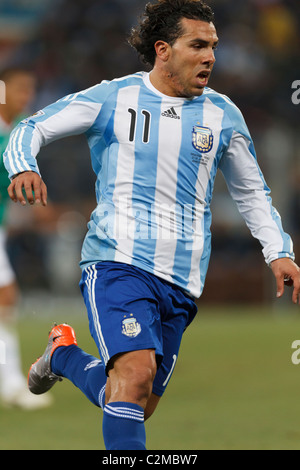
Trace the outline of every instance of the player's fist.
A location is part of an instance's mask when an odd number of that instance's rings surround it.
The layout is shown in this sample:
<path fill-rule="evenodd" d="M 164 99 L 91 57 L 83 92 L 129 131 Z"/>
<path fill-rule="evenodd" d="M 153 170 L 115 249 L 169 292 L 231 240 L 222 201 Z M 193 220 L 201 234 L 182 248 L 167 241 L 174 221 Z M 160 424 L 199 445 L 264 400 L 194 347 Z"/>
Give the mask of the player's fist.
<path fill-rule="evenodd" d="M 42 203 L 43 207 L 47 205 L 47 188 L 41 177 L 37 173 L 29 171 L 18 174 L 12 181 L 12 182 L 8 188 L 8 193 L 13 202 L 20 202 L 24 207 L 26 204 L 26 199 L 30 205 Z"/>

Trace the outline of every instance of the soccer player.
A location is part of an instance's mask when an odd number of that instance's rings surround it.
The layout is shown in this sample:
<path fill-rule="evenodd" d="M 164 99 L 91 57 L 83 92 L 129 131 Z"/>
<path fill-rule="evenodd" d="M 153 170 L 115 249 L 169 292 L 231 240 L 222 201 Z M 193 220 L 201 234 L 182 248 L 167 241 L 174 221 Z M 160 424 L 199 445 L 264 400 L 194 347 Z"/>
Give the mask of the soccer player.
<path fill-rule="evenodd" d="M 10 264 L 5 247 L 6 240 L 5 223 L 7 208 L 9 200 L 7 187 L 10 183 L 7 172 L 4 166 L 2 157 L 9 140 L 10 133 L 21 119 L 21 115 L 25 112 L 35 93 L 35 79 L 32 73 L 24 69 L 11 67 L 1 71 L 0 80 L 5 86 L 5 103 L 0 104 L 0 339 L 5 345 L 5 364 L 0 365 L 0 400 L 4 406 L 15 406 L 30 410 L 48 406 L 51 400 L 49 396 L 35 397 L 28 392 L 27 384 L 22 372 L 18 336 L 16 326 L 17 315 L 18 291 L 15 275 Z"/>
<path fill-rule="evenodd" d="M 151 416 L 168 384 L 175 367 L 183 332 L 193 320 L 197 311 L 195 301 L 202 293 L 209 261 L 211 246 L 211 218 L 210 205 L 216 172 L 219 168 L 225 176 L 230 192 L 253 235 L 261 242 L 266 263 L 272 268 L 277 282 L 277 297 L 283 296 L 285 278 L 293 285 L 293 301 L 297 303 L 300 290 L 300 271 L 294 260 L 292 240 L 283 230 L 279 213 L 272 207 L 269 189 L 258 166 L 253 143 L 241 112 L 228 98 L 209 88 L 208 83 L 215 61 L 214 51 L 219 41 L 211 8 L 198 0 L 159 0 L 146 5 L 144 17 L 131 35 L 130 42 L 144 60 L 153 67 L 151 73 L 142 72 L 99 84 L 87 90 L 67 96 L 25 120 L 13 131 L 5 155 L 5 163 L 12 181 L 8 192 L 13 201 L 27 204 L 21 189 L 25 189 L 29 203 L 47 204 L 46 186 L 40 175 L 36 158 L 41 147 L 61 137 L 85 133 L 90 147 L 93 168 L 97 176 L 96 191 L 98 205 L 91 217 L 82 251 L 82 278 L 80 284 L 87 308 L 91 333 L 99 349 L 101 361 L 88 355 L 78 347 L 73 329 L 67 325 L 53 326 L 45 353 L 29 370 L 29 388 L 34 393 L 43 393 L 64 377 L 72 381 L 94 404 L 103 408 L 103 435 L 106 449 L 146 449 L 145 420 Z"/>

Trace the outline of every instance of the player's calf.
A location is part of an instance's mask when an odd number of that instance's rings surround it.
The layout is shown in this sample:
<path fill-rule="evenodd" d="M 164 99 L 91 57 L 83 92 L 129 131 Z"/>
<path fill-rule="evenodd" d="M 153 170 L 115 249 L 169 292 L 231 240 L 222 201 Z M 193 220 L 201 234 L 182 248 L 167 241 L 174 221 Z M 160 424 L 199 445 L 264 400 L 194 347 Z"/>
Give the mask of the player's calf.
<path fill-rule="evenodd" d="M 103 434 L 105 445 L 107 450 L 146 450 L 145 417 L 145 411 L 148 402 L 151 396 L 153 383 L 156 373 L 156 361 L 154 348 L 146 350 L 135 351 L 116 356 L 110 365 L 109 376 L 110 387 L 111 393 L 108 401 L 104 408 L 103 425 Z"/>

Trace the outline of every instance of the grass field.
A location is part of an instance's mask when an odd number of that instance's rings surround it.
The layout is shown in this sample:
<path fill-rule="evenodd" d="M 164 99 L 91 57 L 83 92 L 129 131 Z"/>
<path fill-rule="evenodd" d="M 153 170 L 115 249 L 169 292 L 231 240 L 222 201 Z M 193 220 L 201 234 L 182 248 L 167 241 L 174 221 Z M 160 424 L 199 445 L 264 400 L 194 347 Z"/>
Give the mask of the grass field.
<path fill-rule="evenodd" d="M 300 449 L 300 367 L 292 364 L 291 360 L 293 340 L 300 339 L 300 311 L 295 308 L 277 313 L 259 309 L 235 307 L 231 309 L 206 308 L 185 334 L 180 357 L 173 377 L 156 413 L 146 425 L 148 450 L 237 450 L 256 449 L 285 450 Z M 64 381 L 53 389 L 55 404 L 47 410 L 34 412 L 0 409 L 0 450 L 104 449 L 101 431 L 102 412 L 89 403 L 85 397 L 68 382 Z M 30 315 L 21 318 L 20 327 L 24 368 L 24 373 L 32 361 L 44 348 L 48 330 L 52 320 L 60 322 L 69 321 L 75 328 L 80 346 L 92 354 L 97 353 L 90 337 L 84 313 L 80 316 L 72 307 L 63 307 L 54 314 L 48 311 L 41 317 Z"/>

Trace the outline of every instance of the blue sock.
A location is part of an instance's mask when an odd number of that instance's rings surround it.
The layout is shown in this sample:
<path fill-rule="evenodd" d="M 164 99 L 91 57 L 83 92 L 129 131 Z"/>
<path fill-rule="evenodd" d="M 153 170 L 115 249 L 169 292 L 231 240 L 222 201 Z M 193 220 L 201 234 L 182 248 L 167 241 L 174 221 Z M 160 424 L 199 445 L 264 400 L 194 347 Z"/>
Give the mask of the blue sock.
<path fill-rule="evenodd" d="M 143 408 L 135 404 L 123 402 L 108 403 L 104 408 L 103 425 L 103 436 L 106 450 L 146 450 L 146 438 L 144 420 L 144 412 Z"/>
<path fill-rule="evenodd" d="M 75 345 L 65 347 L 59 347 L 53 354 L 51 361 L 51 368 L 54 374 L 64 377 L 68 379 L 85 394 L 88 399 L 95 405 L 104 409 L 105 401 L 105 387 L 107 378 L 104 364 L 98 359 L 86 353 L 77 346 Z"/>

